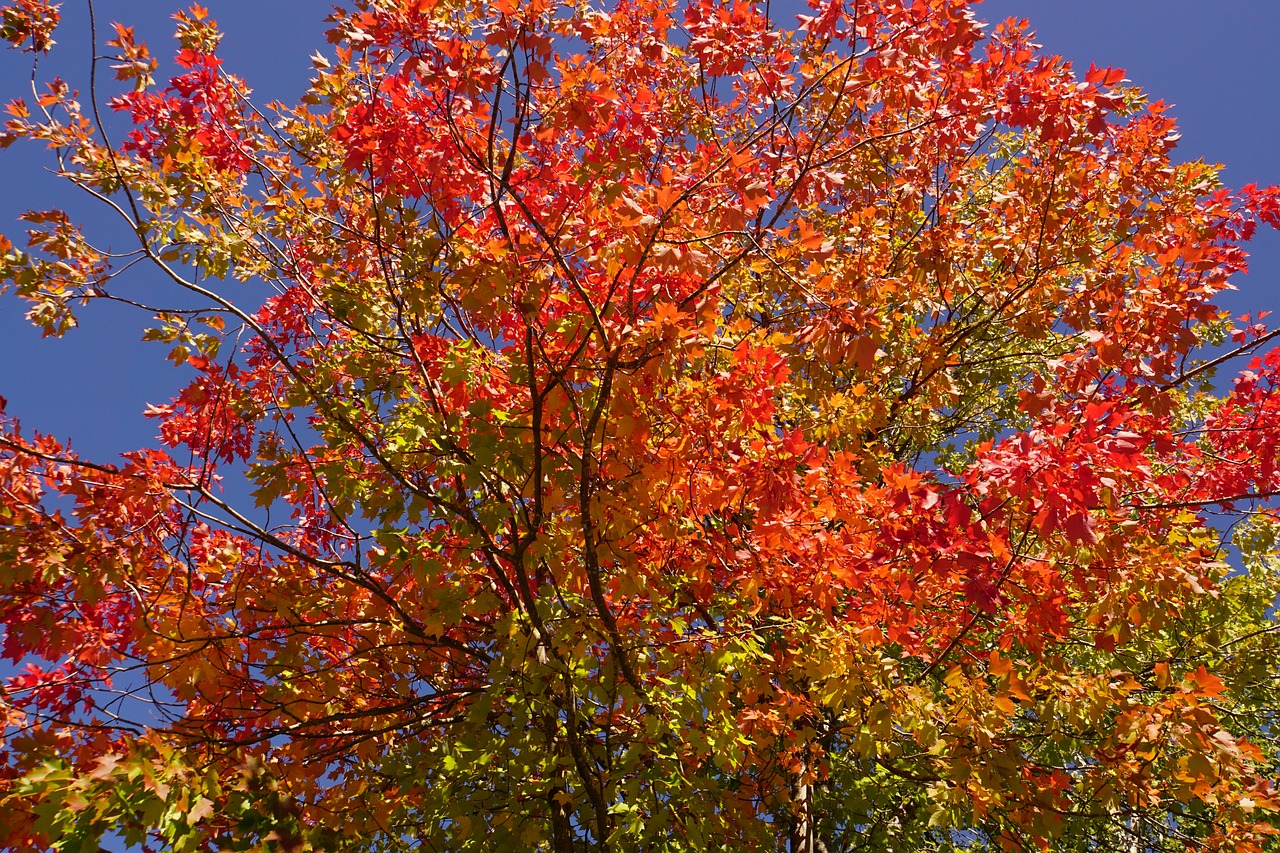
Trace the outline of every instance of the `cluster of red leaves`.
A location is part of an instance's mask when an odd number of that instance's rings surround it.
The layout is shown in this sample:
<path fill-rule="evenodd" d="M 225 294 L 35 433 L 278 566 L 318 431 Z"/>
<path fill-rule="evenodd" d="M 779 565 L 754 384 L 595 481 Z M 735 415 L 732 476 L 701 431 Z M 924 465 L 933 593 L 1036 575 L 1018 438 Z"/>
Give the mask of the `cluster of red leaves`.
<path fill-rule="evenodd" d="M 60 22 L 59 7 L 40 0 L 17 0 L 17 2 L 5 6 L 0 12 L 0 38 L 25 51 L 36 53 L 47 53 L 55 43 L 51 35 Z"/>

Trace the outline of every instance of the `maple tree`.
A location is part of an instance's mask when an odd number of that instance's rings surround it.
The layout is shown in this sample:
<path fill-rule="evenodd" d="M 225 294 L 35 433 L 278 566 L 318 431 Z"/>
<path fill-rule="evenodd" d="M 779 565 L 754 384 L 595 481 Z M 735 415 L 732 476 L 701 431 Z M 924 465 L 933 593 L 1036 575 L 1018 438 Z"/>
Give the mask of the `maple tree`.
<path fill-rule="evenodd" d="M 174 850 L 1036 850 L 1264 850 L 1276 832 L 1277 528 L 1280 356 L 1261 317 L 1233 318 L 1219 307 L 1257 226 L 1280 224 L 1280 190 L 1223 188 L 1212 165 L 1173 162 L 1174 121 L 1112 68 L 1079 74 L 1034 46 L 1025 20 L 983 28 L 968 0 L 816 0 L 798 11 L 739 1 L 386 0 L 339 11 L 301 103 L 260 106 L 217 56 L 220 31 L 199 5 L 179 13 L 172 78 L 129 27 L 115 23 L 88 93 L 56 78 L 11 104 L 0 144 L 45 143 L 62 177 L 127 226 L 136 243 L 114 250 L 60 209 L 27 213 L 24 238 L 0 241 L 0 279 L 48 336 L 66 334 L 95 300 L 128 300 L 134 263 L 158 269 L 175 294 L 146 330 L 187 378 L 173 400 L 150 407 L 162 445 L 96 461 L 4 414 L 0 427 L 0 652 L 14 666 L 4 684 L 0 847 L 94 850 L 105 833 Z M 52 48 L 57 6 L 22 0 L 1 9 L 0 36 L 38 56 Z"/>

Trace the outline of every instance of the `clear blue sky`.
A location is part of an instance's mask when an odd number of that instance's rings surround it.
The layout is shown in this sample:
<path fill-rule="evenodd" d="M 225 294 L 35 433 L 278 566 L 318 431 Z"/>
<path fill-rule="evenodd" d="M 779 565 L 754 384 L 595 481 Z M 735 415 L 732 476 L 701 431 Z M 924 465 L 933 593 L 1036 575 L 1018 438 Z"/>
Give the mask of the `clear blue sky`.
<path fill-rule="evenodd" d="M 1029 17 L 1047 51 L 1062 54 L 1084 69 L 1090 62 L 1127 68 L 1129 78 L 1156 97 L 1172 103 L 1182 131 L 1181 156 L 1224 163 L 1229 184 L 1280 182 L 1280 49 L 1280 1 L 1266 0 L 986 0 L 978 16 L 994 21 L 1013 15 Z M 152 443 L 155 425 L 140 416 L 147 403 L 165 402 L 181 385 L 186 372 L 166 365 L 160 345 L 139 345 L 140 315 L 100 304 L 82 315 L 82 326 L 60 341 L 44 341 L 23 321 L 23 305 L 11 296 L 0 299 L 0 392 L 27 427 L 74 439 L 81 453 L 104 460 L 121 451 Z M 221 51 L 229 70 L 249 80 L 260 100 L 293 100 L 303 92 L 310 72 L 309 54 L 325 45 L 323 19 L 330 7 L 324 0 L 204 0 L 227 34 Z M 21 231 L 13 218 L 28 206 L 58 204 L 87 217 L 101 216 L 40 171 L 49 161 L 31 146 L 18 145 L 0 153 L 0 230 L 14 237 Z M 162 59 L 171 55 L 171 25 L 166 16 L 181 5 L 163 0 L 97 0 L 100 36 L 112 19 L 132 23 Z M 1228 304 L 1236 312 L 1280 307 L 1280 236 L 1267 231 L 1255 245 L 1254 270 Z M 89 51 L 85 0 L 65 0 L 65 19 L 50 66 L 73 82 L 86 80 Z M 0 102 L 23 93 L 28 57 L 6 50 L 0 57 Z M 127 245 L 127 235 L 120 234 L 115 245 Z"/>

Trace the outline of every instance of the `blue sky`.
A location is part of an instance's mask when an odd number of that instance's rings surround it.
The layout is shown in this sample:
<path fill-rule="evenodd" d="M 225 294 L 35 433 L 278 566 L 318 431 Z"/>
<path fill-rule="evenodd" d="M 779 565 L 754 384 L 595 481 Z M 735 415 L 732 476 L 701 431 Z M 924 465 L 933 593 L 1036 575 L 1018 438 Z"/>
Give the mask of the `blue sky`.
<path fill-rule="evenodd" d="M 1280 49 L 1280 2 L 1270 0 L 988 0 L 978 8 L 981 18 L 996 21 L 1012 15 L 1029 17 L 1047 51 L 1064 55 L 1083 69 L 1091 62 L 1127 68 L 1129 78 L 1152 95 L 1172 104 L 1183 134 L 1180 157 L 1224 163 L 1228 184 L 1280 182 Z M 182 385 L 186 371 L 167 365 L 162 347 L 137 343 L 144 318 L 125 309 L 97 303 L 81 315 L 82 325 L 62 340 L 42 340 L 23 318 L 25 307 L 12 296 L 0 298 L 0 391 L 25 427 L 75 439 L 75 447 L 88 456 L 101 459 L 153 442 L 154 424 L 140 416 L 147 403 L 165 403 Z M 331 6 L 322 0 L 205 0 L 226 33 L 222 49 L 227 68 L 250 81 L 258 100 L 293 100 L 304 91 L 312 67 L 307 55 L 325 46 L 323 19 Z M 41 171 L 50 163 L 33 145 L 16 145 L 0 154 L 5 181 L 0 194 L 0 230 L 13 237 L 22 232 L 14 217 L 29 206 L 60 204 L 85 219 L 102 215 Z M 167 0 L 96 0 L 100 40 L 113 19 L 133 24 L 162 59 L 172 54 L 172 24 L 166 16 L 181 5 Z M 1242 289 L 1227 300 L 1235 313 L 1280 307 L 1280 235 L 1265 231 L 1254 245 L 1253 274 L 1236 282 Z M 87 77 L 89 43 L 85 0 L 66 0 L 59 44 L 45 67 L 81 84 Z M 0 102 L 23 93 L 29 68 L 26 55 L 6 50 L 0 56 Z M 127 235 L 120 233 L 115 245 L 127 245 Z"/>
<path fill-rule="evenodd" d="M 165 362 L 163 345 L 138 343 L 147 317 L 131 308 L 97 302 L 78 314 L 80 326 L 61 339 L 45 339 L 24 319 L 25 305 L 11 294 L 0 298 L 0 395 L 8 398 L 8 411 L 21 420 L 23 428 L 75 439 L 73 445 L 83 456 L 108 461 L 121 452 L 155 444 L 155 423 L 141 416 L 148 403 L 165 403 L 185 385 L 190 373 Z M 227 32 L 220 51 L 231 71 L 249 80 L 260 103 L 275 99 L 294 101 L 305 91 L 312 69 L 308 55 L 327 46 L 324 19 L 333 6 L 316 0 L 264 0 L 260 2 L 205 0 L 204 4 Z M 46 172 L 52 158 L 31 144 L 17 144 L 0 153 L 0 231 L 18 244 L 23 230 L 17 214 L 31 207 L 64 206 L 76 218 L 112 229 L 112 245 L 130 248 L 130 238 L 84 197 L 73 193 Z M 132 25 L 162 63 L 158 79 L 166 80 L 174 50 L 172 12 L 189 5 L 179 0 L 95 0 L 99 44 L 112 37 L 111 21 Z M 41 80 L 55 73 L 84 90 L 91 56 L 86 0 L 64 0 L 63 22 L 55 35 L 58 45 L 42 63 Z M 0 103 L 29 93 L 30 55 L 3 49 L 0 53 Z M 131 278 L 130 285 L 163 292 L 154 275 Z M 114 92 L 109 69 L 99 69 L 109 77 L 102 89 Z"/>

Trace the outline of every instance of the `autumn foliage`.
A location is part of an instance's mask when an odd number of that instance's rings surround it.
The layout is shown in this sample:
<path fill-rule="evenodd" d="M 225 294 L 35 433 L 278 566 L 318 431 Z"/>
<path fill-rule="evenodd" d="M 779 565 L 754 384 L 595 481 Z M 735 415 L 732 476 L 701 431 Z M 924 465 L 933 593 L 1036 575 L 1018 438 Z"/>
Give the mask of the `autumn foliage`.
<path fill-rule="evenodd" d="M 1271 499 L 1280 493 L 1280 356 L 1261 317 L 1233 318 L 1218 303 L 1246 268 L 1245 245 L 1258 226 L 1280 224 L 1280 191 L 1223 188 L 1212 165 L 1174 161 L 1175 122 L 1114 69 L 1076 69 L 1035 47 L 1026 21 L 982 26 L 968 0 L 811 0 L 809 7 L 733 1 L 360 0 L 335 15 L 301 103 L 261 105 L 216 54 L 220 33 L 204 8 L 177 13 L 177 53 L 163 67 L 128 26 L 99 24 L 95 89 L 54 79 L 10 105 L 0 145 L 42 143 L 63 177 L 95 204 L 86 226 L 61 209 L 29 212 L 23 237 L 0 238 L 0 285 L 49 336 L 67 333 L 100 300 L 131 300 L 134 263 L 159 271 L 173 292 L 163 310 L 140 313 L 183 388 L 151 407 L 159 442 L 114 459 L 88 459 L 4 412 L 0 424 L 0 613 L 4 667 L 0 848 L 94 850 L 103 832 L 168 850 L 791 850 L 1268 850 L 1276 830 L 1277 522 Z M 59 18 L 50 3 L 24 0 L 3 8 L 0 36 L 40 56 Z M 135 243 L 107 248 L 93 217 L 123 220 Z"/>

